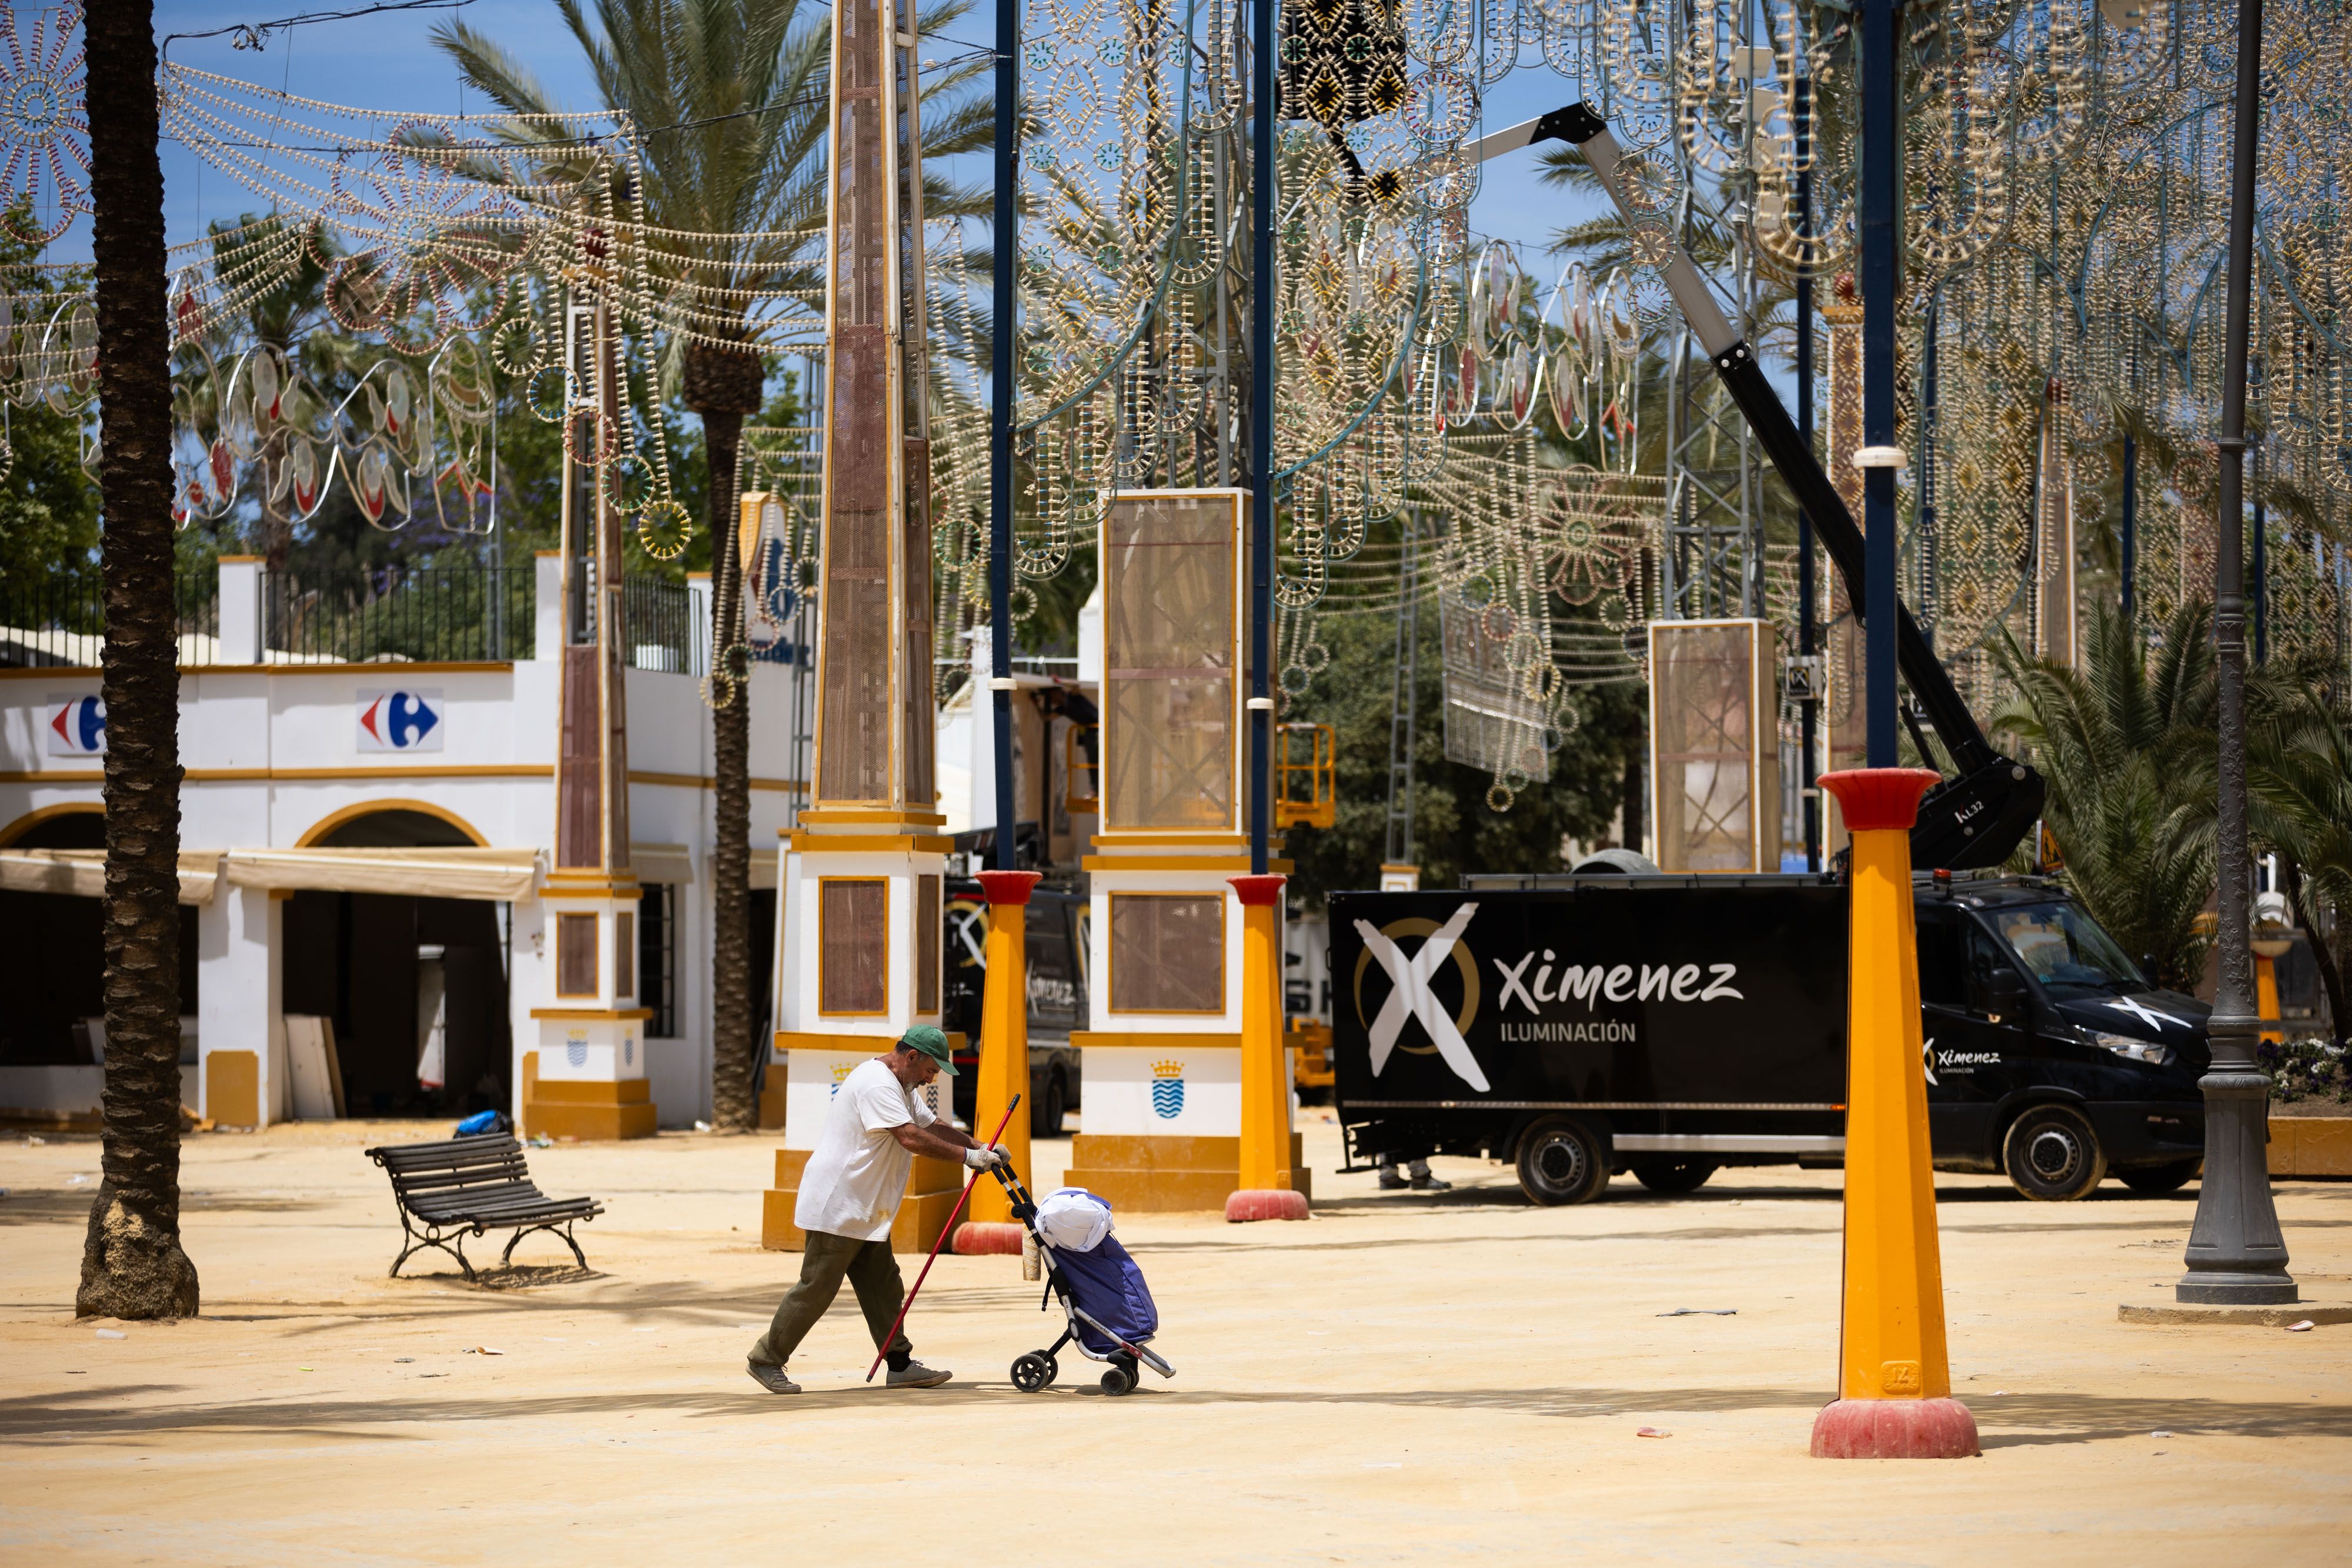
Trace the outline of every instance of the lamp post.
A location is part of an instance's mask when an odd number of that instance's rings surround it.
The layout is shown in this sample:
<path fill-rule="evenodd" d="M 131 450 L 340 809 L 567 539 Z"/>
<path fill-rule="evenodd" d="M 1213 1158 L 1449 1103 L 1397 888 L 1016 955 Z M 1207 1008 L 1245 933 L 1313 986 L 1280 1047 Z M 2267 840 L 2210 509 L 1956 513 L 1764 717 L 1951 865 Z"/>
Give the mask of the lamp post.
<path fill-rule="evenodd" d="M 2200 1083 L 2205 1101 L 2205 1162 L 2196 1216 L 2175 1298 L 2184 1303 L 2260 1304 L 2294 1302 L 2299 1299 L 2270 1191 L 2266 1162 L 2267 1080 L 2252 1055 L 2261 1027 L 2253 999 L 2250 924 L 2251 869 L 2246 824 L 2245 644 L 2242 494 L 2255 165 L 2258 142 L 2262 0 L 2240 0 L 2227 282 L 2225 346 L 2215 566 L 2215 624 L 2219 685 L 2218 796 L 2220 977 L 2209 1029 L 2212 1063 Z"/>

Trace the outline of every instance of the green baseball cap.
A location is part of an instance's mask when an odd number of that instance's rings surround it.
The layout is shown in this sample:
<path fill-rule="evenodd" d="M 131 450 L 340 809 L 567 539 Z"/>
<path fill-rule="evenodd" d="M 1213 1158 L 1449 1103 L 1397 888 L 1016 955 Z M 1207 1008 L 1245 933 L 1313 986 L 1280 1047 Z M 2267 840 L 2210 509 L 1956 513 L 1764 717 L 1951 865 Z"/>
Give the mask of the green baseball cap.
<path fill-rule="evenodd" d="M 910 1050 L 932 1058 L 939 1063 L 942 1071 L 950 1076 L 957 1075 L 947 1038 L 939 1028 L 929 1025 L 917 1025 L 908 1030 L 898 1041 L 899 1048 Z"/>

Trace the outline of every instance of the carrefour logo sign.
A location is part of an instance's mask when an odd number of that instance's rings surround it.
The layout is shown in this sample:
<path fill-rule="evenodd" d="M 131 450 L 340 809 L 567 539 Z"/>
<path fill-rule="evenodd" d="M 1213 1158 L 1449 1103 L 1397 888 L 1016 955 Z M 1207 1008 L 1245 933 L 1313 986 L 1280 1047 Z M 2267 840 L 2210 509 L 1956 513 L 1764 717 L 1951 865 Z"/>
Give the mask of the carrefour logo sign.
<path fill-rule="evenodd" d="M 358 694 L 358 749 L 362 752 L 395 752 L 442 751 L 444 699 L 439 689 L 362 690 Z"/>
<path fill-rule="evenodd" d="M 52 693 L 47 699 L 47 755 L 87 757 L 106 751 L 107 716 L 103 701 L 98 696 Z"/>

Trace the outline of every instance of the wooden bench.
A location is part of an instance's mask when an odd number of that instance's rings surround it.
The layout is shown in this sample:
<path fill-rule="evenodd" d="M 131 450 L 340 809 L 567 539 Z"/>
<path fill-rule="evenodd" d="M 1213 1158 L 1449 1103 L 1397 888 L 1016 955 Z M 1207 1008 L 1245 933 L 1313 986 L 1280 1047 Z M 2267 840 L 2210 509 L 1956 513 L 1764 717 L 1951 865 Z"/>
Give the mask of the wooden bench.
<path fill-rule="evenodd" d="M 364 1153 L 389 1174 L 407 1244 L 389 1270 L 394 1278 L 406 1259 L 426 1247 L 439 1248 L 457 1259 L 469 1281 L 477 1275 L 462 1250 L 463 1237 L 505 1228 L 514 1230 L 500 1258 L 504 1266 L 522 1236 L 540 1230 L 561 1236 L 584 1270 L 587 1263 L 571 1230 L 574 1222 L 595 1218 L 604 1209 L 593 1198 L 549 1198 L 531 1181 L 521 1145 L 511 1134 L 464 1137 L 445 1141 L 371 1148 Z"/>

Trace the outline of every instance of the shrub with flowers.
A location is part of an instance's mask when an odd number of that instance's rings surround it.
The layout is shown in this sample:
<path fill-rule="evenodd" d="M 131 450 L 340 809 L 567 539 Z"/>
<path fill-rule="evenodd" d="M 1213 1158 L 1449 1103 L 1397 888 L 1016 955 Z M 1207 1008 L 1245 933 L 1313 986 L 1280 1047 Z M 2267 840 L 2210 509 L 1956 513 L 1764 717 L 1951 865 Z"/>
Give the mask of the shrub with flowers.
<path fill-rule="evenodd" d="M 2257 1060 L 2271 1077 L 2273 1099 L 2285 1103 L 2307 1099 L 2352 1103 L 2352 1063 L 2347 1063 L 2344 1049 L 2319 1036 L 2282 1042 L 2264 1041 L 2258 1047 Z"/>

